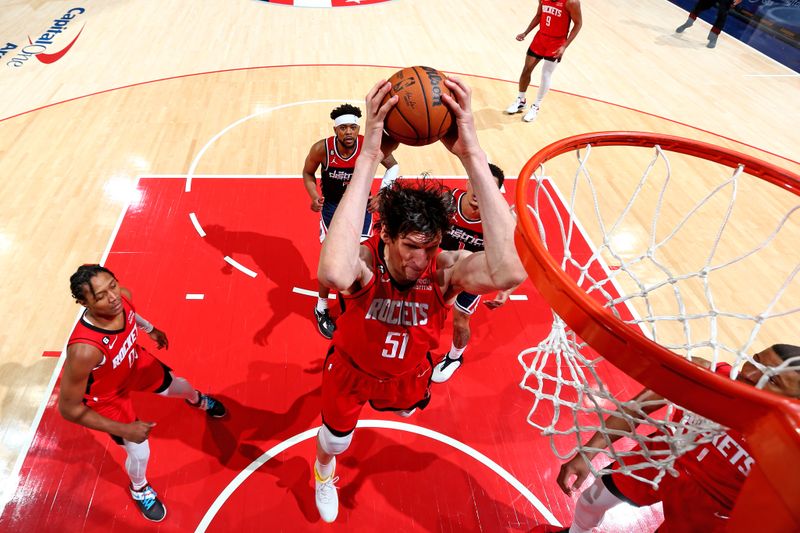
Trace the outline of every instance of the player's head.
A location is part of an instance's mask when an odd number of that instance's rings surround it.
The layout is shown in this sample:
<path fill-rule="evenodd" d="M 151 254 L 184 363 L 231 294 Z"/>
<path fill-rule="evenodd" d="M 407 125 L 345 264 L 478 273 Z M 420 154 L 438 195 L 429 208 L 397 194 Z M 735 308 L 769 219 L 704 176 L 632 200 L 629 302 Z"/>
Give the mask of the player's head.
<path fill-rule="evenodd" d="M 478 201 L 470 180 L 467 180 L 467 192 L 464 199 L 479 219 L 480 215 Z M 489 163 L 489 168 L 492 175 L 497 183 L 498 188 L 502 189 L 505 178 L 503 170 L 495 164 Z"/>
<path fill-rule="evenodd" d="M 87 264 L 79 267 L 70 278 L 70 289 L 73 297 L 80 304 L 87 308 L 94 314 L 100 316 L 115 316 L 122 311 L 122 300 L 120 294 L 120 287 L 114 275 L 109 269 L 97 264 Z"/>
<path fill-rule="evenodd" d="M 334 122 L 334 131 L 338 142 L 342 145 L 348 148 L 352 148 L 356 143 L 360 128 L 358 120 L 362 115 L 361 110 L 357 107 L 350 104 L 342 104 L 331 111 L 330 117 Z"/>
<path fill-rule="evenodd" d="M 785 364 L 784 370 L 771 375 L 764 385 L 763 389 L 794 398 L 800 398 L 800 347 L 786 344 L 776 344 L 754 355 L 753 359 L 758 365 L 748 362 L 744 364 L 737 378 L 752 385 L 758 384 L 765 372 L 765 367 L 778 367 Z"/>
<path fill-rule="evenodd" d="M 414 281 L 421 276 L 436 253 L 444 233 L 448 230 L 455 207 L 450 191 L 440 181 L 424 176 L 416 181 L 398 180 L 381 190 L 378 211 L 381 223 L 381 237 L 386 244 L 387 261 L 395 271 L 391 274 L 401 283 Z"/>

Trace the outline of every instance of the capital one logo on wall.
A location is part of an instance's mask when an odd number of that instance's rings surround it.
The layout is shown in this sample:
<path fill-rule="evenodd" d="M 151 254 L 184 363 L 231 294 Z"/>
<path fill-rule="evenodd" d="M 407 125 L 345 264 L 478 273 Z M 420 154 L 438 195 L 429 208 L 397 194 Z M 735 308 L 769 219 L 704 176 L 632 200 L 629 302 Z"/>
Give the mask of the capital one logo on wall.
<path fill-rule="evenodd" d="M 287 5 L 291 5 L 297 7 L 343 7 L 374 4 L 387 2 L 391 0 L 261 0 L 269 3 Z"/>
<path fill-rule="evenodd" d="M 58 18 L 54 19 L 48 28 L 33 38 L 28 34 L 26 43 L 20 43 L 8 42 L 0 48 L 0 61 L 3 61 L 8 68 L 22 68 L 34 62 L 45 64 L 51 64 L 63 58 L 79 38 L 83 28 L 82 24 L 75 34 L 74 30 L 79 25 L 74 20 L 87 11 L 81 7 L 75 7 L 68 10 Z"/>

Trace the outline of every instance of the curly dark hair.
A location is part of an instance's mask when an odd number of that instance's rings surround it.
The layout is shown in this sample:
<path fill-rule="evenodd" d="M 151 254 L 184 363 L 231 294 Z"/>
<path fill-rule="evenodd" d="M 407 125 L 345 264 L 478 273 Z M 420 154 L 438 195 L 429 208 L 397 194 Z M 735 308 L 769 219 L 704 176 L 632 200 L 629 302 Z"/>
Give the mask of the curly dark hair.
<path fill-rule="evenodd" d="M 84 286 L 88 285 L 89 290 L 94 297 L 94 292 L 90 280 L 97 275 L 103 272 L 107 273 L 116 279 L 116 276 L 107 268 L 98 264 L 83 264 L 70 276 L 70 287 L 71 293 L 76 302 L 80 303 L 86 300 Z"/>
<path fill-rule="evenodd" d="M 438 180 L 425 175 L 415 181 L 407 180 L 396 180 L 389 186 L 381 190 L 378 210 L 381 227 L 392 240 L 416 232 L 429 236 L 431 240 L 447 232 L 451 224 L 451 219 L 456 207 L 451 191 Z"/>
<path fill-rule="evenodd" d="M 362 114 L 361 109 L 357 107 L 347 103 L 339 106 L 333 109 L 330 114 L 330 118 L 334 120 L 341 116 L 350 114 L 355 116 L 361 118 Z"/>
<path fill-rule="evenodd" d="M 492 163 L 488 164 L 491 173 L 496 179 L 498 184 L 498 188 L 502 188 L 505 178 L 503 170 L 498 166 Z"/>
<path fill-rule="evenodd" d="M 775 344 L 770 347 L 783 361 L 786 361 L 793 358 L 800 357 L 800 347 L 794 345 L 784 344 Z M 800 368 L 800 361 L 794 361 L 787 366 L 794 368 Z"/>

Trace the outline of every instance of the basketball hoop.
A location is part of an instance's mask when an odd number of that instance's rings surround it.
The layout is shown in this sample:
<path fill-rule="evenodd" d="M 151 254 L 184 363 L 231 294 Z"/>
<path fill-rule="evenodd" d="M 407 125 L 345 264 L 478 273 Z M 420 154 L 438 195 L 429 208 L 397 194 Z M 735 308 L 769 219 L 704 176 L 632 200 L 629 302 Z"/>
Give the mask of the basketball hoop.
<path fill-rule="evenodd" d="M 733 530 L 800 530 L 800 403 L 761 389 L 768 375 L 755 388 L 691 364 L 687 358 L 699 354 L 712 361 L 712 368 L 724 361 L 733 364 L 733 376 L 752 353 L 789 339 L 776 338 L 788 331 L 797 339 L 797 320 L 792 327 L 787 321 L 800 315 L 800 234 L 797 222 L 800 212 L 800 176 L 749 156 L 728 149 L 673 136 L 632 132 L 600 132 L 570 137 L 547 146 L 531 158 L 520 173 L 516 196 L 518 223 L 515 239 L 519 254 L 533 283 L 555 312 L 552 333 L 538 345 L 518 356 L 526 372 L 521 385 L 536 397 L 529 421 L 551 438 L 554 450 L 562 459 L 585 451 L 581 443 L 595 431 L 607 432 L 602 419 L 624 405 L 635 412 L 637 406 L 617 399 L 604 383 L 604 360 L 645 386 L 668 399 L 666 416 L 652 418 L 639 411 L 630 422 L 655 427 L 655 434 L 633 437 L 643 449 L 635 459 L 625 450 L 603 451 L 622 464 L 621 472 L 636 477 L 638 468 L 656 467 L 662 473 L 652 483 L 671 470 L 674 459 L 728 427 L 744 434 L 756 462 L 736 503 L 731 522 Z M 638 164 L 647 169 L 631 191 L 622 191 L 631 181 L 614 179 Z M 552 421 L 539 421 L 542 403 L 554 405 Z M 686 412 L 680 422 L 672 422 L 673 403 Z M 755 294 L 737 302 L 732 299 L 741 287 Z M 770 281 L 761 280 L 759 265 L 769 264 Z M 565 453 L 558 451 L 564 439 L 577 444 Z M 762 213 L 773 217 L 763 227 L 755 227 Z M 558 170 L 545 176 L 544 164 Z M 607 196 L 620 199 L 608 208 Z M 568 411 L 568 425 L 558 417 Z M 578 159 L 560 157 L 574 152 Z M 774 372 L 790 370 L 784 364 Z M 602 188 L 596 184 L 603 173 Z"/>

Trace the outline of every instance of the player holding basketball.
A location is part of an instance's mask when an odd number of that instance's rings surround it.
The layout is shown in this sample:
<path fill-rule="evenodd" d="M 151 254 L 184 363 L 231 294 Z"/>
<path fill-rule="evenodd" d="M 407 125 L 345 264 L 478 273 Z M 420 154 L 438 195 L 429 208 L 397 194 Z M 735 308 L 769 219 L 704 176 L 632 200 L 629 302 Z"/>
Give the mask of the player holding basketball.
<path fill-rule="evenodd" d="M 483 230 L 477 197 L 471 184 L 468 179 L 466 190 L 456 189 L 453 192 L 456 208 L 450 229 L 444 234 L 440 249 L 454 251 L 463 249 L 473 252 L 483 251 Z M 463 363 L 463 354 L 471 337 L 470 318 L 479 305 L 481 296 L 462 291 L 457 297 L 453 309 L 453 338 L 451 348 L 444 358 L 433 367 L 432 382 L 442 383 L 450 379 L 455 372 Z M 512 290 L 498 291 L 494 299 L 485 303 L 490 309 L 495 309 L 505 304 Z M 504 172 L 498 166 L 490 163 L 489 169 L 501 191 L 505 177 Z"/>
<path fill-rule="evenodd" d="M 320 243 L 324 241 L 334 213 L 352 177 L 355 164 L 360 154 L 363 143 L 363 136 L 359 135 L 360 128 L 358 121 L 362 113 L 358 107 L 348 104 L 343 104 L 332 110 L 330 115 L 334 122 L 334 136 L 320 140 L 312 146 L 306 158 L 303 170 L 303 179 L 305 187 L 311 199 L 311 211 L 321 212 L 320 225 Z M 329 288 L 320 282 L 318 286 L 318 300 L 314 311 L 319 333 L 330 340 L 336 327 L 329 314 L 328 305 Z M 386 169 L 381 187 L 391 184 L 399 175 L 399 165 L 391 153 L 381 162 Z M 372 231 L 372 213 L 365 209 L 361 236 L 362 240 L 368 238 Z M 315 173 L 321 165 L 321 195 L 317 188 L 317 179 Z"/>
<path fill-rule="evenodd" d="M 137 313 L 130 299 L 130 292 L 121 286 L 111 271 L 100 265 L 82 265 L 70 278 L 71 292 L 76 301 L 86 308 L 69 339 L 58 401 L 59 411 L 66 420 L 93 429 L 109 433 L 114 442 L 123 446 L 128 456 L 124 466 L 131 480 L 130 493 L 140 511 L 148 520 L 159 522 L 165 518 L 167 510 L 145 478 L 150 453 L 148 437 L 155 423 L 140 421 L 134 412 L 130 394 L 135 391 L 150 392 L 169 397 L 182 398 L 190 405 L 206 412 L 210 418 L 225 417 L 226 409 L 219 401 L 198 391 L 185 379 L 174 375 L 171 370 L 137 342 L 141 332 L 147 333 L 157 344 L 159 349 L 168 348 L 167 336 Z"/>
<path fill-rule="evenodd" d="M 699 531 L 708 532 L 725 530 L 736 499 L 755 461 L 749 452 L 743 436 L 734 430 L 729 430 L 679 458 L 674 465 L 679 477 L 665 476 L 657 489 L 644 482 L 619 473 L 606 474 L 596 479 L 592 485 L 582 492 L 576 506 L 571 533 L 588 532 L 599 525 L 607 511 L 624 501 L 638 507 L 663 502 L 664 522 L 658 531 Z M 755 386 L 766 375 L 770 377 L 762 388 L 792 398 L 800 398 L 800 346 L 777 344 L 754 355 L 755 365 L 749 362 L 744 364 L 736 380 Z M 589 467 L 582 455 L 578 454 L 562 466 L 557 481 L 561 489 L 568 495 L 578 490 L 589 474 Z M 602 449 L 608 441 L 615 442 L 625 433 L 635 431 L 625 419 L 611 415 L 605 421 L 606 433 L 595 433 L 584 447 Z M 637 394 L 635 400 L 646 414 L 657 410 L 661 397 L 648 389 Z M 731 366 L 723 363 L 717 365 L 716 372 L 727 377 L 731 375 Z M 788 361 L 789 368 L 795 369 L 777 373 L 769 370 L 784 364 Z M 711 366 L 708 361 L 693 359 L 696 363 L 706 367 Z M 636 471 L 639 476 L 647 477 L 648 473 L 648 469 Z M 597 452 L 584 452 L 589 461 Z"/>
<path fill-rule="evenodd" d="M 741 0 L 698 0 L 688 17 L 687 21 L 675 29 L 676 33 L 681 33 L 692 26 L 700 13 L 712 7 L 716 4 L 718 9 L 717 16 L 708 37 L 708 41 L 707 48 L 715 48 L 719 35 L 724 27 L 725 22 L 729 11 L 732 7 L 741 3 Z"/>
<path fill-rule="evenodd" d="M 542 101 L 551 86 L 553 74 L 566 49 L 574 41 L 582 26 L 582 17 L 579 0 L 540 0 L 538 11 L 525 31 L 516 36 L 517 41 L 523 41 L 535 27 L 539 25 L 539 30 L 536 34 L 527 52 L 524 66 L 519 79 L 519 93 L 516 99 L 505 111 L 509 114 L 514 114 L 523 110 L 526 104 L 526 92 L 530 82 L 532 72 L 540 60 L 544 60 L 540 85 L 536 100 L 522 118 L 527 122 L 535 120 Z"/>
<path fill-rule="evenodd" d="M 385 116 L 398 100 L 396 95 L 381 104 L 391 87 L 387 81 L 378 82 L 367 95 L 367 120 L 364 144 L 351 181 L 336 212 L 320 256 L 319 279 L 342 293 L 343 312 L 323 369 L 322 398 L 322 425 L 318 434 L 315 466 L 316 503 L 323 521 L 334 522 L 338 513 L 338 493 L 334 484 L 335 458 L 349 447 L 362 408 L 367 401 L 376 409 L 394 411 L 406 416 L 430 402 L 431 349 L 436 346 L 449 308 L 462 290 L 478 294 L 514 287 L 526 276 L 515 249 L 513 238 L 514 220 L 490 172 L 485 155 L 478 142 L 471 107 L 471 92 L 463 82 L 450 78 L 445 83 L 456 97 L 441 96 L 456 120 L 457 130 L 442 141 L 461 161 L 477 195 L 484 224 L 485 252 L 472 253 L 466 250 L 439 252 L 439 244 L 449 225 L 453 210 L 452 197 L 440 182 L 427 178 L 417 183 L 396 182 L 379 193 L 380 233 L 362 244 L 359 230 L 369 195 L 371 181 L 379 161 L 385 157 L 380 148 Z"/>

